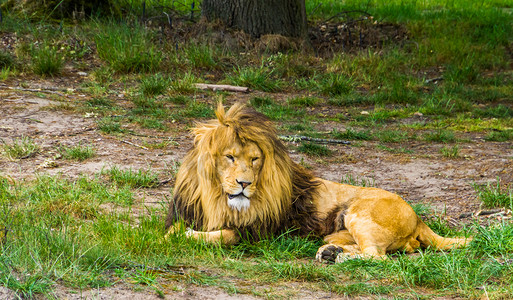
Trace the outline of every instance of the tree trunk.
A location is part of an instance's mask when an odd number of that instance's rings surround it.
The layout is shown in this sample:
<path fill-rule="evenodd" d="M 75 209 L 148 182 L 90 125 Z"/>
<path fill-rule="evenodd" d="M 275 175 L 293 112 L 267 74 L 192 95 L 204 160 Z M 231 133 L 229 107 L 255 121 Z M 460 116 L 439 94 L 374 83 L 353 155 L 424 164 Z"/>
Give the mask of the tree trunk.
<path fill-rule="evenodd" d="M 296 37 L 303 38 L 307 36 L 306 12 L 305 7 L 305 0 L 203 0 L 202 5 L 202 14 L 210 21 L 218 19 L 225 23 L 227 26 L 238 28 L 255 37 L 259 37 L 266 34 L 277 34 L 289 37 Z"/>

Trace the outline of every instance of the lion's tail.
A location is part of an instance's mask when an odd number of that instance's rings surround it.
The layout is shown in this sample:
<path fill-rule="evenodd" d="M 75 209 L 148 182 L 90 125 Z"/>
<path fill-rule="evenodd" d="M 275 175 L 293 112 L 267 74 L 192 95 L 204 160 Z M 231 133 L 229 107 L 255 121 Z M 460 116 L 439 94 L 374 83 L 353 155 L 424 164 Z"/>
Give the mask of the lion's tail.
<path fill-rule="evenodd" d="M 433 247 L 438 250 L 446 250 L 454 248 L 460 248 L 464 247 L 469 244 L 472 240 L 472 238 L 446 238 L 438 235 L 430 228 L 419 218 L 418 226 L 419 232 L 418 239 L 423 247 L 427 247 L 429 246 Z"/>

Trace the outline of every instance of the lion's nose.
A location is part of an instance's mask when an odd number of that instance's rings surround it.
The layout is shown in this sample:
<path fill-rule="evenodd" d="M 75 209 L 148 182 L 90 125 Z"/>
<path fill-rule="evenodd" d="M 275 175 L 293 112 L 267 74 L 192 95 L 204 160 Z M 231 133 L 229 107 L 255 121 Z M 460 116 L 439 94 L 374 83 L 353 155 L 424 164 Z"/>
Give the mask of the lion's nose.
<path fill-rule="evenodd" d="M 238 184 L 240 184 L 242 187 L 244 189 L 251 184 L 251 182 L 243 181 L 236 180 Z"/>

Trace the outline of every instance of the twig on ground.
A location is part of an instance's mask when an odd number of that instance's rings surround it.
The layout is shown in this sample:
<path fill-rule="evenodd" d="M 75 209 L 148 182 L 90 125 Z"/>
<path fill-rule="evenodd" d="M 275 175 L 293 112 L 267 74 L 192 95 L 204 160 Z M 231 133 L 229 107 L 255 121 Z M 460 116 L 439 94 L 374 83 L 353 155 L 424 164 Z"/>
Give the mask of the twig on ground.
<path fill-rule="evenodd" d="M 134 143 L 128 141 L 122 140 L 122 142 L 133 146 L 138 147 L 145 150 L 148 150 L 148 148 Z"/>
<path fill-rule="evenodd" d="M 173 178 L 169 178 L 158 182 L 158 186 L 160 186 L 168 183 L 174 180 L 173 179 Z"/>
<path fill-rule="evenodd" d="M 53 94 L 63 97 L 66 97 L 66 95 L 59 92 L 53 91 L 54 90 L 44 89 L 38 89 L 28 88 L 12 87 L 8 87 L 11 89 L 23 91 L 34 92 L 39 92 Z"/>
<path fill-rule="evenodd" d="M 444 79 L 443 77 L 437 77 L 435 78 L 427 79 L 426 78 L 425 83 L 430 83 L 440 81 Z"/>
<path fill-rule="evenodd" d="M 491 210 L 480 210 L 474 213 L 475 212 L 469 212 L 460 214 L 459 218 L 465 218 L 475 216 L 486 216 L 503 214 L 507 214 L 509 212 L 503 209 L 493 209 Z"/>
<path fill-rule="evenodd" d="M 210 89 L 216 91 L 224 91 L 241 92 L 245 93 L 249 91 L 249 87 L 244 87 L 228 85 L 220 85 L 210 84 L 198 83 L 194 85 L 197 87 L 195 88 L 202 89 Z"/>
<path fill-rule="evenodd" d="M 308 141 L 316 143 L 325 144 L 346 144 L 346 145 L 351 143 L 350 141 L 338 140 L 330 139 L 314 138 L 305 136 L 293 135 L 286 135 L 284 136 L 279 136 L 280 139 L 291 142 L 304 141 Z"/>

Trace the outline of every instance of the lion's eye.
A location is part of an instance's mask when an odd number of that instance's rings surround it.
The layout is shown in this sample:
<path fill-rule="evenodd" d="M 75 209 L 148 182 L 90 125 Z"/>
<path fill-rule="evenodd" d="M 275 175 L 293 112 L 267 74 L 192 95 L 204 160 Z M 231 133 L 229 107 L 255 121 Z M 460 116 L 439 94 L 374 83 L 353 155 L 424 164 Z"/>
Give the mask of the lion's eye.
<path fill-rule="evenodd" d="M 258 160 L 260 158 L 257 157 L 255 157 L 250 160 L 253 162 L 254 162 Z"/>
<path fill-rule="evenodd" d="M 234 162 L 234 157 L 231 155 L 226 155 L 226 156 L 230 161 Z"/>

